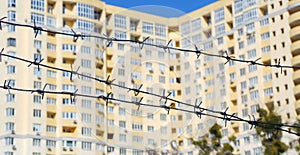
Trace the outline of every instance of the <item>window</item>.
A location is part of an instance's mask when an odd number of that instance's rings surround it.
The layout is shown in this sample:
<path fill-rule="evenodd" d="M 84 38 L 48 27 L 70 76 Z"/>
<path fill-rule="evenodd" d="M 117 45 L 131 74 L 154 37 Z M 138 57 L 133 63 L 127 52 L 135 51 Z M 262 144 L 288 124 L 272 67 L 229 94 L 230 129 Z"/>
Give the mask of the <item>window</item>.
<path fill-rule="evenodd" d="M 201 19 L 199 18 L 196 19 L 191 22 L 192 30 L 192 32 L 199 31 L 201 28 Z"/>
<path fill-rule="evenodd" d="M 91 114 L 83 113 L 81 115 L 81 119 L 83 122 L 87 122 L 90 123 L 92 119 L 92 118 Z"/>
<path fill-rule="evenodd" d="M 126 112 L 125 108 L 119 108 L 119 115 L 123 115 L 123 117 L 126 113 Z"/>
<path fill-rule="evenodd" d="M 147 126 L 147 131 L 152 133 L 153 131 L 154 133 L 154 126 Z"/>
<path fill-rule="evenodd" d="M 47 17 L 47 26 L 51 27 L 56 28 L 56 18 L 48 16 Z"/>
<path fill-rule="evenodd" d="M 272 79 L 272 73 L 268 73 L 270 74 L 267 74 L 263 76 L 264 82 L 271 81 Z"/>
<path fill-rule="evenodd" d="M 257 76 L 249 78 L 249 87 L 255 87 L 258 83 L 258 77 Z"/>
<path fill-rule="evenodd" d="M 190 23 L 188 22 L 186 22 L 180 25 L 180 31 L 182 35 L 186 35 L 190 33 Z"/>
<path fill-rule="evenodd" d="M 252 105 L 251 108 L 251 113 L 252 115 L 257 113 L 258 109 L 259 109 L 259 105 L 257 103 L 256 105 Z"/>
<path fill-rule="evenodd" d="M 256 49 L 251 49 L 253 50 L 250 50 L 246 53 L 248 53 L 248 59 L 252 59 L 256 57 Z"/>
<path fill-rule="evenodd" d="M 8 65 L 7 68 L 7 74 L 12 74 L 16 73 L 16 67 L 11 65 Z"/>
<path fill-rule="evenodd" d="M 7 44 L 8 48 L 10 46 L 16 47 L 16 39 L 14 38 L 8 38 L 7 40 Z"/>
<path fill-rule="evenodd" d="M 236 14 L 240 12 L 242 12 L 243 8 L 243 0 L 235 0 L 234 3 L 234 13 Z"/>
<path fill-rule="evenodd" d="M 10 145 L 14 145 L 14 138 L 10 137 L 5 137 L 5 144 L 6 146 Z"/>
<path fill-rule="evenodd" d="M 135 130 L 142 131 L 143 127 L 143 125 L 139 123 L 132 123 L 132 129 Z"/>
<path fill-rule="evenodd" d="M 250 137 L 248 136 L 246 137 L 244 137 L 244 144 L 246 145 L 250 144 Z"/>
<path fill-rule="evenodd" d="M 16 12 L 14 11 L 8 11 L 8 21 L 16 21 Z"/>
<path fill-rule="evenodd" d="M 125 30 L 127 26 L 126 21 L 126 17 L 121 15 L 114 15 L 115 19 L 114 17 L 115 21 L 115 27 L 120 28 L 124 28 Z"/>
<path fill-rule="evenodd" d="M 249 130 L 249 124 L 247 123 L 243 123 L 243 131 L 245 131 Z"/>
<path fill-rule="evenodd" d="M 33 112 L 33 117 L 40 118 L 41 118 L 41 110 L 37 109 L 34 109 Z"/>
<path fill-rule="evenodd" d="M 120 148 L 120 155 L 126 155 L 126 149 L 124 148 Z"/>
<path fill-rule="evenodd" d="M 15 94 L 13 94 L 9 93 L 11 94 L 6 94 L 6 102 L 9 102 L 7 103 L 11 102 L 15 102 Z"/>
<path fill-rule="evenodd" d="M 270 46 L 266 46 L 262 48 L 261 47 L 261 51 L 263 54 L 271 52 L 270 51 Z"/>
<path fill-rule="evenodd" d="M 269 88 L 264 89 L 264 96 L 273 96 L 273 88 L 271 87 Z"/>
<path fill-rule="evenodd" d="M 76 120 L 77 118 L 77 113 L 75 112 L 63 112 L 62 114 L 62 118 L 65 119 L 69 119 Z"/>
<path fill-rule="evenodd" d="M 118 75 L 121 76 L 125 76 L 125 70 L 123 69 L 118 69 Z"/>
<path fill-rule="evenodd" d="M 261 38 L 262 40 L 266 40 L 266 39 L 270 38 L 270 36 L 269 32 L 267 32 L 262 34 L 261 33 Z"/>
<path fill-rule="evenodd" d="M 252 100 L 260 98 L 259 97 L 259 93 L 257 89 L 256 91 L 254 91 L 250 92 L 250 99 Z"/>
<path fill-rule="evenodd" d="M 122 128 L 126 128 L 126 121 L 119 121 L 119 127 Z"/>
<path fill-rule="evenodd" d="M 249 36 L 247 39 L 247 44 L 250 45 L 255 43 L 256 41 L 255 36 Z"/>
<path fill-rule="evenodd" d="M 16 7 L 16 0 L 8 0 L 8 7 Z"/>
<path fill-rule="evenodd" d="M 46 140 L 46 147 L 51 148 L 55 148 L 56 146 L 56 141 L 52 140 Z"/>
<path fill-rule="evenodd" d="M 33 132 L 37 132 L 35 133 L 41 132 L 41 124 L 34 123 L 33 126 Z"/>
<path fill-rule="evenodd" d="M 82 135 L 87 136 L 91 136 L 92 130 L 91 128 L 83 127 L 82 128 Z"/>
<path fill-rule="evenodd" d="M 6 108 L 6 116 L 8 117 L 16 115 L 15 114 L 15 109 L 13 108 Z"/>
<path fill-rule="evenodd" d="M 44 0 L 31 0 L 31 9 L 32 9 L 40 11 L 44 11 Z"/>
<path fill-rule="evenodd" d="M 142 25 L 142 29 L 143 33 L 153 34 L 153 24 L 148 22 L 144 22 L 143 20 Z"/>
<path fill-rule="evenodd" d="M 34 22 L 38 25 L 44 25 L 44 15 L 42 14 L 35 13 L 31 13 L 31 23 L 35 23 Z"/>
<path fill-rule="evenodd" d="M 225 33 L 225 24 L 219 24 L 221 25 L 217 25 L 215 28 L 215 31 L 216 35 L 221 35 Z"/>
<path fill-rule="evenodd" d="M 82 149 L 85 150 L 91 150 L 92 148 L 92 143 L 90 142 L 82 142 Z"/>
<path fill-rule="evenodd" d="M 253 149 L 253 151 L 254 155 L 262 155 L 263 153 L 263 148 L 261 147 L 257 147 Z"/>
<path fill-rule="evenodd" d="M 265 18 L 265 19 L 260 20 L 260 25 L 261 27 L 265 26 L 269 24 L 269 18 Z"/>
<path fill-rule="evenodd" d="M 116 39 L 126 39 L 126 32 L 119 31 L 115 31 L 115 35 Z"/>
<path fill-rule="evenodd" d="M 63 51 L 67 51 L 76 52 L 76 45 L 70 44 L 62 44 L 62 49 Z"/>
<path fill-rule="evenodd" d="M 63 140 L 62 142 L 62 146 L 65 147 L 73 148 L 76 147 L 77 141 L 73 140 Z"/>
<path fill-rule="evenodd" d="M 77 3 L 77 15 L 79 16 L 86 17 L 92 19 L 94 19 L 94 7 L 90 5 L 81 3 Z"/>
<path fill-rule="evenodd" d="M 248 66 L 249 68 L 249 72 L 253 72 L 257 70 L 257 65 L 252 65 L 252 64 Z"/>
<path fill-rule="evenodd" d="M 216 23 L 225 19 L 224 12 L 224 8 L 221 8 L 215 11 L 215 21 Z"/>
<path fill-rule="evenodd" d="M 32 145 L 35 146 L 39 146 L 37 147 L 41 146 L 41 139 L 33 138 L 33 142 Z"/>
<path fill-rule="evenodd" d="M 136 143 L 142 143 L 143 141 L 143 137 L 141 136 L 135 136 L 134 134 L 132 141 Z"/>
<path fill-rule="evenodd" d="M 93 88 L 86 86 L 82 86 L 81 88 L 81 92 L 84 94 L 91 95 L 92 91 L 91 89 Z"/>
<path fill-rule="evenodd" d="M 126 142 L 126 135 L 124 134 L 120 134 L 119 137 L 119 141 L 122 142 Z"/>
<path fill-rule="evenodd" d="M 13 122 L 6 122 L 5 125 L 5 131 L 10 131 L 14 130 L 15 126 L 15 123 Z"/>
<path fill-rule="evenodd" d="M 76 25 L 78 29 L 86 31 L 94 31 L 94 24 L 95 23 L 91 22 L 85 20 L 77 19 L 76 21 Z"/>
<path fill-rule="evenodd" d="M 247 95 L 243 95 L 241 96 L 242 100 L 242 103 L 247 103 L 248 100 Z"/>
<path fill-rule="evenodd" d="M 158 36 L 165 37 L 166 35 L 166 26 L 161 24 L 155 24 L 155 34 Z"/>
<path fill-rule="evenodd" d="M 166 121 L 166 114 L 160 114 L 160 120 L 165 121 Z"/>

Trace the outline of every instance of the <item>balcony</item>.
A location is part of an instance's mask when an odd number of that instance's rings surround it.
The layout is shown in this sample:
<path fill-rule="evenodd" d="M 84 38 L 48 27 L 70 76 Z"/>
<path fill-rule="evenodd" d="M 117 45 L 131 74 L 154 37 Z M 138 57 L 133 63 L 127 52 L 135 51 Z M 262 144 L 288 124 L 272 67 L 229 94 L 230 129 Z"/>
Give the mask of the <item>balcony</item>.
<path fill-rule="evenodd" d="M 264 64 L 267 63 L 265 64 L 270 64 L 271 56 L 271 52 L 266 53 L 262 54 L 262 60 L 261 60 Z"/>
<path fill-rule="evenodd" d="M 300 12 L 296 12 L 296 13 L 291 14 L 289 18 L 289 23 L 291 27 L 292 28 L 296 26 L 300 25 Z"/>
<path fill-rule="evenodd" d="M 300 85 L 296 85 L 294 88 L 294 93 L 296 100 L 299 100 L 300 98 Z"/>
<path fill-rule="evenodd" d="M 300 53 L 300 41 L 295 41 L 297 42 L 293 42 L 291 46 L 291 49 L 292 55 L 299 55 Z"/>
<path fill-rule="evenodd" d="M 299 114 L 300 116 L 300 100 L 299 100 L 295 102 L 295 108 L 298 116 Z"/>
<path fill-rule="evenodd" d="M 294 27 L 291 29 L 290 34 L 292 42 L 297 41 L 295 40 L 300 40 L 300 26 L 295 26 L 297 27 Z"/>
<path fill-rule="evenodd" d="M 293 76 L 294 84 L 296 85 L 300 84 L 300 70 L 296 70 L 298 71 L 294 71 Z"/>
<path fill-rule="evenodd" d="M 293 57 L 292 62 L 293 66 L 300 66 L 300 55 L 296 55 L 298 56 Z"/>
<path fill-rule="evenodd" d="M 106 49 L 106 54 L 109 55 L 113 55 L 113 49 L 109 47 Z"/>
<path fill-rule="evenodd" d="M 294 12 L 299 11 L 300 7 L 299 9 L 300 4 L 300 0 L 290 0 L 289 3 L 289 4 L 288 8 L 289 12 Z"/>

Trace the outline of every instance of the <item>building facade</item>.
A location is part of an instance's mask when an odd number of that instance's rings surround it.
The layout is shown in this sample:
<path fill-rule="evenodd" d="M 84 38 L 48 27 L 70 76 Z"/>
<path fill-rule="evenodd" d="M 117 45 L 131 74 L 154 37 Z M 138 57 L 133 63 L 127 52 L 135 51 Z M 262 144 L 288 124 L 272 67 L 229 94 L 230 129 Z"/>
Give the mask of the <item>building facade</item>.
<path fill-rule="evenodd" d="M 79 73 L 105 80 L 109 76 L 117 85 L 138 88 L 143 84 L 142 90 L 152 93 L 167 95 L 169 91 L 172 98 L 192 105 L 203 100 L 202 106 L 209 109 L 223 111 L 229 106 L 229 113 L 234 113 L 246 119 L 251 115 L 258 117 L 257 108 L 274 107 L 276 113 L 280 114 L 284 122 L 295 122 L 300 114 L 300 86 L 298 70 L 263 67 L 229 61 L 226 65 L 223 59 L 201 55 L 198 59 L 196 54 L 172 50 L 168 51 L 150 46 L 126 42 L 108 42 L 107 40 L 91 38 L 80 38 L 75 42 L 72 37 L 43 32 L 37 34 L 36 38 L 33 29 L 2 24 L 0 35 L 0 47 L 5 48 L 4 53 L 32 60 L 40 60 L 44 58 L 43 64 L 68 70 L 80 68 Z M 7 16 L 8 21 L 17 23 L 36 24 L 50 30 L 72 33 L 71 29 L 84 34 L 103 35 L 120 39 L 143 40 L 148 43 L 166 46 L 171 39 L 169 46 L 178 48 L 195 49 L 195 45 L 208 53 L 222 55 L 226 53 L 239 59 L 259 61 L 265 64 L 299 65 L 300 0 L 221 0 L 192 12 L 176 18 L 167 18 L 109 5 L 97 0 L 5 0 L 0 7 L 0 16 Z M 225 127 L 223 121 L 204 116 L 200 120 L 195 114 L 172 110 L 168 113 L 163 108 L 140 107 L 120 102 L 110 102 L 106 105 L 106 101 L 78 96 L 74 101 L 67 95 L 55 95 L 45 94 L 44 98 L 36 93 L 29 94 L 22 92 L 1 90 L 0 110 L 4 113 L 0 120 L 0 154 L 10 155 L 15 154 L 121 154 L 169 154 L 176 153 L 184 155 L 197 154 L 198 150 L 192 144 L 190 138 L 202 137 L 215 122 L 222 125 L 222 142 L 228 142 L 228 136 L 236 136 L 235 154 L 247 155 L 264 153 L 260 139 L 255 130 L 250 130 L 250 126 L 246 123 L 237 122 L 229 123 Z M 0 77 L 0 81 L 10 80 L 10 86 L 18 88 L 41 89 L 47 84 L 45 90 L 75 92 L 78 88 L 78 93 L 89 95 L 105 95 L 111 92 L 115 98 L 131 101 L 138 101 L 143 98 L 142 102 L 151 105 L 163 105 L 161 98 L 143 94 L 136 94 L 115 86 L 109 86 L 87 78 L 74 76 L 70 81 L 70 73 L 34 66 L 29 67 L 23 62 L 3 57 L 0 68 L 4 73 Z M 282 140 L 287 144 L 295 141 L 298 137 L 284 133 Z M 165 104 L 175 104 L 175 108 L 192 109 L 187 106 L 169 101 Z"/>

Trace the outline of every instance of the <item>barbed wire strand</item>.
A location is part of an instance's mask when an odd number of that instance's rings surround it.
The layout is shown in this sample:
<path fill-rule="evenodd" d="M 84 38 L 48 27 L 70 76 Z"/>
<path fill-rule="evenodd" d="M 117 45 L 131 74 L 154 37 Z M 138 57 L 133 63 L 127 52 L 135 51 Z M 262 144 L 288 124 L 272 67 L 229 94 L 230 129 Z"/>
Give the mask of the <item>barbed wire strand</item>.
<path fill-rule="evenodd" d="M 193 110 L 189 110 L 180 108 L 171 108 L 164 105 L 155 105 L 134 101 L 130 101 L 122 99 L 118 99 L 113 97 L 108 97 L 111 95 L 97 95 L 99 96 L 77 93 L 78 89 L 73 92 L 67 91 L 52 91 L 42 90 L 46 88 L 40 89 L 28 89 L 12 87 L 6 84 L 10 82 L 5 81 L 3 86 L 0 86 L 1 89 L 9 91 L 10 94 L 12 90 L 13 91 L 23 92 L 30 93 L 36 93 L 43 96 L 46 94 L 67 95 L 74 101 L 76 97 L 83 97 L 96 99 L 106 101 L 104 102 L 119 104 L 129 104 L 139 106 L 144 106 L 148 107 L 159 108 L 167 110 L 173 110 L 196 114 L 197 116 L 200 115 L 211 117 L 222 120 L 224 120 L 224 117 L 226 121 L 246 122 L 250 124 L 250 125 L 254 124 L 258 127 L 262 127 L 263 128 L 280 130 L 281 131 L 300 136 L 300 133 L 294 132 L 293 131 L 282 128 L 282 124 L 274 124 L 266 122 L 259 121 L 253 120 L 252 121 L 234 118 L 231 118 L 229 114 L 223 114 L 224 116 L 219 116 L 207 113 L 205 113 Z M 300 129 L 300 126 L 296 126 L 294 127 Z M 270 125 L 271 126 L 266 126 L 266 124 Z"/>
<path fill-rule="evenodd" d="M 110 45 L 113 41 L 118 42 L 129 42 L 136 43 L 142 46 L 141 49 L 145 45 L 161 48 L 165 50 L 176 50 L 185 52 L 196 53 L 197 60 L 201 54 L 209 56 L 214 57 L 222 58 L 228 60 L 225 64 L 231 61 L 235 61 L 245 63 L 252 65 L 256 65 L 268 67 L 274 67 L 282 69 L 283 68 L 300 68 L 300 66 L 286 66 L 280 65 L 280 60 L 277 65 L 258 63 L 257 61 L 261 59 L 259 58 L 254 61 L 252 60 L 246 60 L 236 59 L 228 55 L 226 51 L 225 52 L 226 56 L 206 53 L 202 50 L 198 50 L 197 46 L 195 44 L 195 50 L 190 50 L 178 48 L 170 47 L 168 46 L 171 41 L 166 46 L 162 45 L 158 45 L 147 43 L 146 40 L 150 38 L 148 37 L 142 41 L 135 40 L 131 40 L 112 38 L 95 35 L 91 35 L 79 34 L 72 29 L 73 34 L 66 33 L 62 32 L 45 29 L 36 26 L 34 21 L 34 25 L 24 24 L 19 24 L 19 23 L 3 21 L 4 17 L 0 21 L 0 26 L 2 22 L 3 23 L 23 27 L 32 28 L 35 33 L 36 38 L 37 33 L 42 31 L 57 34 L 64 35 L 73 36 L 73 41 L 76 42 L 79 37 L 83 38 L 87 37 L 92 38 L 98 38 L 108 40 Z M 39 68 L 41 66 L 57 70 L 70 72 L 71 74 L 70 78 L 72 81 L 72 74 L 76 74 L 84 77 L 93 79 L 100 82 L 107 84 L 109 86 L 117 86 L 121 88 L 127 89 L 134 92 L 136 96 L 140 93 L 142 93 L 158 97 L 165 99 L 165 103 L 168 101 L 173 101 L 184 105 L 191 106 L 193 105 L 186 103 L 169 98 L 170 92 L 168 96 L 163 95 L 159 95 L 140 90 L 142 86 L 142 84 L 139 89 L 124 87 L 111 82 L 115 80 L 109 81 L 109 76 L 106 81 L 92 77 L 84 75 L 78 73 L 78 69 L 75 73 L 72 68 L 72 71 L 57 68 L 41 64 L 43 59 L 38 62 L 36 58 L 34 61 L 32 61 L 20 58 L 17 59 L 30 63 L 28 67 L 33 64 Z M 234 114 L 231 115 L 227 114 L 228 107 L 224 112 L 211 110 L 194 105 L 193 107 L 199 109 L 200 111 L 196 112 L 197 115 L 202 114 L 199 116 L 204 115 L 203 111 L 215 113 L 223 115 L 223 119 L 225 122 L 225 127 L 227 122 L 228 121 L 232 121 L 234 117 L 236 120 L 248 122 L 252 126 L 257 126 L 258 121 L 251 120 L 247 120 L 240 118 Z M 258 122 L 261 124 L 267 124 L 275 126 L 295 128 L 299 128 L 299 126 L 292 125 L 286 124 L 272 124 L 265 122 Z M 9 56 L 2 53 L 3 48 L 0 56 Z M 12 58 L 18 58 L 13 56 L 12 56 Z M 167 107 L 169 108 L 168 113 L 171 107 Z M 141 102 L 142 98 L 140 101 Z M 172 108 L 175 109 L 177 108 Z"/>
<path fill-rule="evenodd" d="M 90 35 L 78 33 L 76 32 L 72 29 L 70 29 L 72 33 L 68 33 L 59 31 L 55 31 L 37 26 L 34 21 L 34 25 L 17 23 L 18 22 L 3 21 L 4 17 L 0 21 L 0 25 L 2 24 L 1 23 L 22 27 L 30 28 L 34 30 L 35 36 L 40 32 L 45 32 L 62 35 L 69 36 L 73 37 L 73 41 L 76 42 L 80 37 L 81 39 L 88 38 L 95 38 L 102 39 L 107 41 L 107 47 L 109 47 L 110 46 L 112 42 L 129 42 L 139 44 L 141 49 L 145 46 L 144 45 L 150 46 L 162 49 L 166 51 L 166 52 L 170 52 L 170 50 L 174 50 L 184 52 L 195 53 L 197 59 L 202 55 L 213 57 L 221 58 L 227 61 L 226 62 L 225 64 L 229 62 L 230 61 L 232 61 L 254 65 L 262 66 L 267 67 L 278 68 L 282 71 L 283 68 L 285 68 L 300 69 L 300 66 L 299 66 L 280 65 L 280 59 L 277 64 L 266 64 L 257 62 L 262 58 L 258 58 L 255 60 L 251 60 L 237 59 L 229 55 L 228 55 L 227 51 L 224 52 L 225 56 L 223 55 L 213 54 L 205 52 L 204 51 L 203 49 L 198 49 L 197 45 L 194 45 L 195 49 L 195 50 L 186 49 L 174 47 L 170 47 L 169 45 L 171 41 L 172 40 L 169 41 L 167 45 L 159 45 L 146 42 L 150 37 L 145 38 L 143 41 L 135 40 L 124 39 L 120 39 L 112 37 L 109 37 L 105 35 Z"/>
<path fill-rule="evenodd" d="M 256 119 L 253 115 L 253 120 L 249 120 L 243 119 L 239 117 L 234 113 L 235 114 L 229 114 L 226 112 L 230 109 L 228 107 L 224 110 L 226 111 L 221 111 L 213 110 L 201 107 L 199 106 L 203 103 L 200 100 L 200 104 L 197 105 L 197 100 L 195 101 L 195 105 L 191 105 L 191 104 L 176 100 L 169 97 L 172 94 L 165 95 L 161 95 L 141 90 L 142 86 L 142 84 L 138 89 L 127 87 L 126 86 L 113 83 L 109 78 L 110 76 L 105 80 L 100 79 L 95 77 L 86 75 L 84 74 L 78 73 L 78 70 L 76 71 L 64 69 L 47 65 L 40 63 L 42 62 L 41 60 L 37 62 L 37 58 L 33 61 L 28 60 L 26 59 L 11 55 L 5 54 L 3 53 L 4 49 L 5 48 L 3 48 L 0 53 L 0 57 L 2 56 L 29 63 L 28 68 L 32 65 L 39 67 L 43 67 L 55 70 L 64 72 L 68 72 L 72 74 L 91 79 L 109 86 L 114 86 L 125 89 L 129 91 L 134 91 L 134 95 L 136 96 L 140 93 L 146 94 L 148 95 L 157 97 L 165 100 L 164 103 L 165 107 L 170 109 L 171 107 L 166 105 L 167 101 L 171 101 L 194 108 L 194 110 L 198 110 L 197 114 L 200 118 L 203 113 L 203 112 L 212 113 L 218 114 L 223 116 L 223 120 L 225 121 L 225 126 L 228 119 L 229 120 L 233 118 L 243 121 L 247 122 L 250 124 L 252 123 L 253 127 L 257 125 L 252 121 Z M 262 124 L 273 125 L 277 126 L 275 125 L 286 127 L 296 128 L 300 127 L 298 126 L 287 124 L 274 124 L 263 122 L 260 123 Z M 70 80 L 72 81 L 71 77 Z"/>

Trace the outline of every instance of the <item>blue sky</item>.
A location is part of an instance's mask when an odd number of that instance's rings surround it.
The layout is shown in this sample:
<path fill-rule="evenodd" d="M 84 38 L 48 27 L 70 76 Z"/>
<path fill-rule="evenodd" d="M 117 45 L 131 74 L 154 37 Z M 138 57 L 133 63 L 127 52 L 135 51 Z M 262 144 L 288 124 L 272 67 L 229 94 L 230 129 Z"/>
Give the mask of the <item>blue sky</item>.
<path fill-rule="evenodd" d="M 212 3 L 216 1 L 217 0 L 103 0 L 105 3 L 113 5 L 141 11 L 158 15 L 168 17 L 176 17 L 181 15 L 185 13 L 187 13 L 202 7 Z"/>

